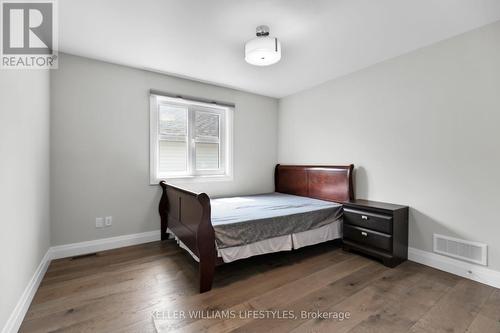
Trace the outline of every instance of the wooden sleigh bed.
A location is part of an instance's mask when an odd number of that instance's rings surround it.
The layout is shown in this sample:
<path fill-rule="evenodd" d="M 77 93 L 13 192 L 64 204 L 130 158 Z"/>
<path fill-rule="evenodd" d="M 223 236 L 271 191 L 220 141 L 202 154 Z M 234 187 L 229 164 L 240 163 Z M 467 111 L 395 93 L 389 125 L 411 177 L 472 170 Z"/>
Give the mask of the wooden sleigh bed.
<path fill-rule="evenodd" d="M 215 234 L 211 216 L 211 202 L 209 196 L 204 193 L 196 193 L 165 183 L 163 180 L 160 184 L 163 190 L 159 206 L 159 211 L 161 218 L 161 240 L 167 240 L 169 235 L 167 229 L 172 232 L 180 243 L 194 258 L 198 259 L 200 279 L 199 284 L 200 293 L 211 290 L 215 266 L 225 263 L 217 254 Z M 336 166 L 306 166 L 282 165 L 278 164 L 275 169 L 275 191 L 280 193 L 341 203 L 354 199 L 352 175 L 354 165 Z"/>

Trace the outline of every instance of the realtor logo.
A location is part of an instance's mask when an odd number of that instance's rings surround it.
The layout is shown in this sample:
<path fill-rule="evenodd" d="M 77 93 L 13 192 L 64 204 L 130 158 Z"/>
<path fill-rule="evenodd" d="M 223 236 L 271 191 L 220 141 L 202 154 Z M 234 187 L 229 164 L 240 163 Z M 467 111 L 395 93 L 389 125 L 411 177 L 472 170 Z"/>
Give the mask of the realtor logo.
<path fill-rule="evenodd" d="M 18 68 L 37 69 L 57 68 L 57 43 L 55 7 L 55 1 L 51 0 L 43 1 L 29 1 L 1 0 L 2 35 L 1 67 L 9 69 L 20 69 Z"/>

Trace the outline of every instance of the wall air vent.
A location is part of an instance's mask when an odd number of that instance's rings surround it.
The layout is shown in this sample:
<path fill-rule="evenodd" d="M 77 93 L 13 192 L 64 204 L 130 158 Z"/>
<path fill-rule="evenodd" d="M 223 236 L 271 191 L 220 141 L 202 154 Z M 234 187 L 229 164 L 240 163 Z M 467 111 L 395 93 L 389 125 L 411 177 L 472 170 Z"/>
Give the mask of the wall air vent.
<path fill-rule="evenodd" d="M 434 252 L 455 258 L 466 261 L 487 266 L 487 246 L 486 244 L 459 239 L 437 234 L 434 234 Z"/>

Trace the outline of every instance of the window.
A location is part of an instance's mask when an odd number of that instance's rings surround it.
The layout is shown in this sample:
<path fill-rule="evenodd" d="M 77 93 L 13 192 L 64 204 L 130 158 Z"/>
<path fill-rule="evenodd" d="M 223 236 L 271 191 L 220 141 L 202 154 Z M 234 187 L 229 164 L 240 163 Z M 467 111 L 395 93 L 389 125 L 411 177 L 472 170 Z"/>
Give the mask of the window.
<path fill-rule="evenodd" d="M 218 105 L 156 95 L 151 95 L 151 184 L 156 184 L 163 179 L 179 178 L 203 180 L 218 180 L 231 178 L 232 147 L 231 143 L 232 133 L 232 108 Z"/>

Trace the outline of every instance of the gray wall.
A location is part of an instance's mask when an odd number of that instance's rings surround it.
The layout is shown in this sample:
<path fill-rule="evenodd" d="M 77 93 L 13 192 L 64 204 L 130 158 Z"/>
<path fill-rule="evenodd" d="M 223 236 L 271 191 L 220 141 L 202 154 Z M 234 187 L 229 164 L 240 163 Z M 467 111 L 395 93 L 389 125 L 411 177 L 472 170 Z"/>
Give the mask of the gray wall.
<path fill-rule="evenodd" d="M 149 89 L 153 89 L 232 102 L 236 104 L 234 115 L 234 181 L 184 185 L 196 191 L 205 191 L 211 195 L 226 195 L 268 192 L 273 190 L 273 168 L 277 160 L 277 136 L 278 100 L 234 90 L 74 56 L 61 54 L 58 70 L 52 72 L 51 79 L 52 115 L 51 144 L 52 182 L 51 192 L 52 244 L 57 245 L 160 229 L 157 207 L 160 196 L 159 186 L 149 186 Z M 95 229 L 95 217 L 113 215 L 113 227 L 105 229 Z"/>
<path fill-rule="evenodd" d="M 49 196 L 49 72 L 40 70 L 0 70 L 0 210 L 1 214 L 0 251 L 2 255 L 0 269 L 0 329 L 3 327 L 50 245 Z"/>
<path fill-rule="evenodd" d="M 492 269 L 500 270 L 500 222 L 496 211 L 500 204 L 500 129 L 500 22 L 485 27 L 377 65 L 280 100 L 279 123 L 279 163 L 354 163 L 358 168 L 356 175 L 356 197 L 410 205 L 410 246 L 432 252 L 432 233 L 439 233 L 487 243 L 489 247 L 489 262 Z"/>

